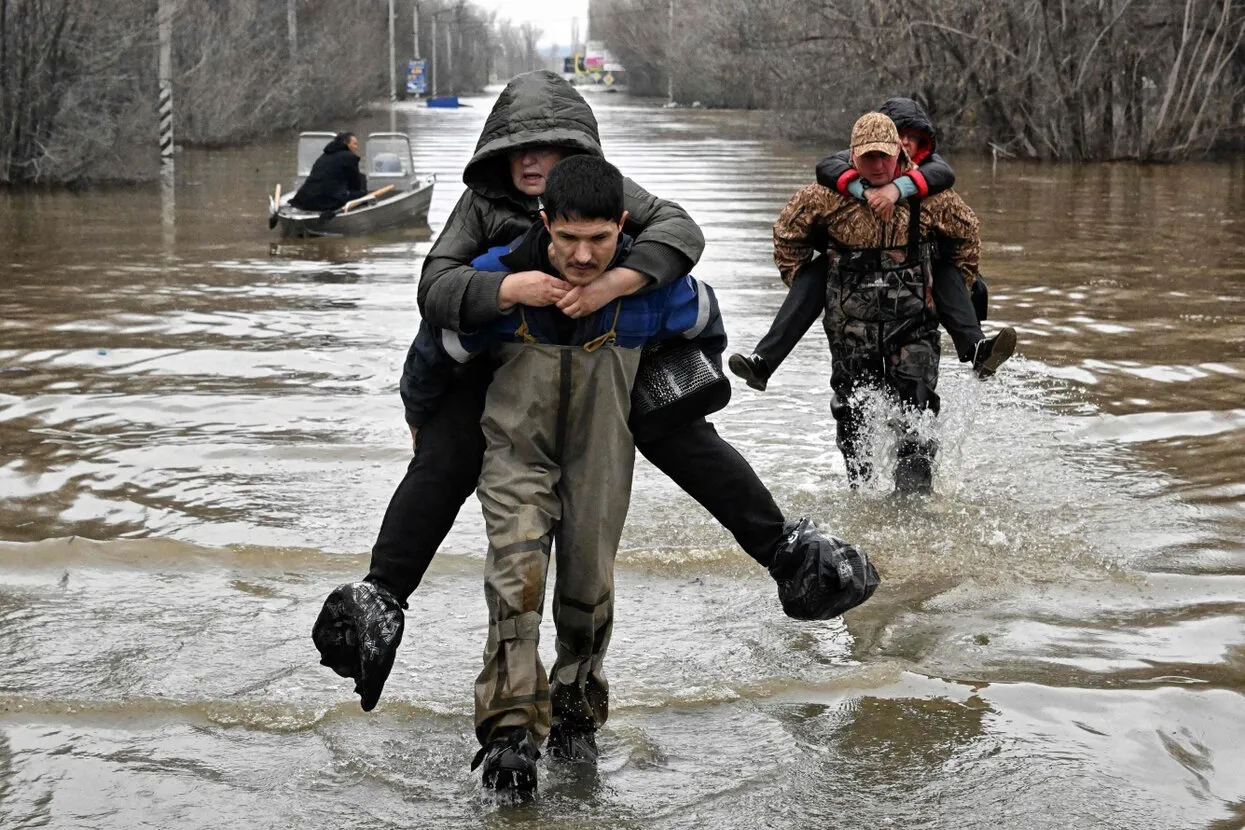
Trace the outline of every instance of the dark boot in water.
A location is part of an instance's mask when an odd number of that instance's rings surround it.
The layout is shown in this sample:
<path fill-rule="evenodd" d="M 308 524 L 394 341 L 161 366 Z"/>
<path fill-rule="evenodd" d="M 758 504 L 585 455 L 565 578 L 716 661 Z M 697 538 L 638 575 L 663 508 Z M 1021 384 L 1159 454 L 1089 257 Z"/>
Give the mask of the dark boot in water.
<path fill-rule="evenodd" d="M 1017 337 L 1013 327 L 1005 327 L 993 336 L 979 341 L 976 345 L 972 363 L 974 372 L 982 379 L 988 378 L 995 374 L 1000 365 L 1012 355 L 1016 347 Z"/>
<path fill-rule="evenodd" d="M 746 381 L 748 386 L 759 391 L 765 391 L 767 387 L 767 382 L 771 372 L 764 359 L 758 355 L 746 356 L 736 353 L 731 355 L 728 361 L 728 367 L 732 372 Z"/>
<path fill-rule="evenodd" d="M 932 442 L 919 442 L 906 439 L 900 441 L 897 451 L 897 461 L 895 475 L 895 491 L 901 494 L 927 496 L 932 494 L 932 483 L 933 461 L 936 451 Z"/>
<path fill-rule="evenodd" d="M 592 765 L 597 763 L 599 755 L 595 739 L 595 730 L 590 726 L 580 726 L 566 722 L 554 723 L 548 737 L 547 748 L 551 759 L 565 763 Z"/>
<path fill-rule="evenodd" d="M 526 729 L 516 728 L 500 734 L 478 752 L 471 765 L 472 771 L 483 764 L 482 781 L 485 788 L 503 792 L 510 792 L 521 796 L 534 794 L 537 788 L 536 762 L 541 754 Z"/>

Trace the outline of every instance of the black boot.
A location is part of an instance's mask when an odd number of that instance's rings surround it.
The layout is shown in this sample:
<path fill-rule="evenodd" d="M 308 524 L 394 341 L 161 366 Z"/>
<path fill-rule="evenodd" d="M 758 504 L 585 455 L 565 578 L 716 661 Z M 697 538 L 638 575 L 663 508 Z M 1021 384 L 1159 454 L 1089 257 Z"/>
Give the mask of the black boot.
<path fill-rule="evenodd" d="M 832 415 L 836 422 L 836 444 L 844 457 L 849 487 L 854 490 L 858 489 L 872 478 L 873 470 L 871 460 L 861 456 L 862 431 L 863 427 L 861 414 L 859 409 L 848 406 L 845 398 L 836 392 L 832 394 L 830 405 Z"/>
<path fill-rule="evenodd" d="M 900 442 L 897 453 L 897 462 L 895 476 L 895 488 L 897 493 L 915 495 L 930 495 L 932 491 L 932 470 L 935 447 L 931 442 L 919 442 L 905 439 Z"/>
<path fill-rule="evenodd" d="M 974 372 L 982 379 L 990 378 L 1003 363 L 1014 353 L 1017 341 L 1016 331 L 1011 327 L 1005 327 L 993 336 L 982 340 L 977 343 L 974 352 L 972 364 Z"/>
<path fill-rule="evenodd" d="M 313 627 L 312 638 L 321 656 L 321 664 L 329 667 L 338 674 L 355 680 L 355 692 L 360 695 L 360 705 L 364 711 L 371 711 L 376 705 L 392 668 L 404 629 L 403 609 L 408 607 L 380 582 L 364 581 L 341 585 L 330 593 Z"/>
<path fill-rule="evenodd" d="M 845 457 L 849 489 L 858 490 L 872 478 L 873 470 L 872 463 L 867 460 L 863 460 L 856 457 Z"/>
<path fill-rule="evenodd" d="M 596 765 L 599 755 L 595 739 L 595 728 L 588 724 L 568 721 L 553 723 L 548 739 L 547 746 L 551 759 L 566 763 L 585 764 Z"/>
<path fill-rule="evenodd" d="M 733 373 L 745 380 L 748 386 L 759 391 L 765 391 L 767 387 L 767 382 L 771 372 L 765 360 L 757 354 L 746 356 L 736 353 L 731 355 L 728 361 L 728 366 Z"/>
<path fill-rule="evenodd" d="M 485 788 L 524 795 L 535 793 L 537 786 L 536 761 L 540 758 L 540 753 L 527 730 L 522 728 L 513 728 L 501 732 L 477 753 L 471 765 L 472 771 L 483 764 L 482 781 Z"/>
<path fill-rule="evenodd" d="M 776 551 L 769 572 L 777 583 L 779 599 L 788 617 L 806 620 L 822 620 L 837 616 L 867 600 L 880 583 L 880 577 L 863 550 L 840 539 L 820 531 L 811 519 L 805 518 L 797 522 L 787 522 L 788 533 Z"/>

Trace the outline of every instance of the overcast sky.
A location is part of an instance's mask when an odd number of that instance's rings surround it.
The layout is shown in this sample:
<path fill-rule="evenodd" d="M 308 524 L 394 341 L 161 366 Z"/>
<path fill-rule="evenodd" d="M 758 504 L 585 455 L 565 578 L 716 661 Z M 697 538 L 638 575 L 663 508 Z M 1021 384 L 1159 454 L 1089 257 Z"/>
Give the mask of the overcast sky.
<path fill-rule="evenodd" d="M 540 42 L 544 46 L 554 43 L 567 46 L 571 38 L 572 19 L 578 16 L 581 39 L 586 31 L 588 0 L 473 0 L 479 7 L 497 11 L 499 19 L 508 18 L 516 24 L 529 21 L 544 31 Z"/>

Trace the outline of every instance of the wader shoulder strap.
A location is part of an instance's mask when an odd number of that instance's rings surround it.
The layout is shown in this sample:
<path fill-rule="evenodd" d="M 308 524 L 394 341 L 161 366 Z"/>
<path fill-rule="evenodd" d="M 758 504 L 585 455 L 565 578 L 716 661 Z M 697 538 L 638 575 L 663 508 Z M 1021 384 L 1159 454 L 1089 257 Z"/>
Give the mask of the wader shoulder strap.
<path fill-rule="evenodd" d="M 584 350 L 590 353 L 594 352 L 604 345 L 616 341 L 617 327 L 622 305 L 622 298 L 616 301 L 616 307 L 612 323 L 610 329 L 604 333 L 584 344 Z"/>
<path fill-rule="evenodd" d="M 535 344 L 539 342 L 530 332 L 529 326 L 523 306 L 519 305 L 519 311 L 521 322 L 520 326 L 515 330 L 515 336 L 519 338 L 524 342 L 530 344 Z"/>
<path fill-rule="evenodd" d="M 907 247 L 909 261 L 915 260 L 919 255 L 919 249 L 921 238 L 920 220 L 921 216 L 921 200 L 914 196 L 908 199 L 909 215 Z"/>

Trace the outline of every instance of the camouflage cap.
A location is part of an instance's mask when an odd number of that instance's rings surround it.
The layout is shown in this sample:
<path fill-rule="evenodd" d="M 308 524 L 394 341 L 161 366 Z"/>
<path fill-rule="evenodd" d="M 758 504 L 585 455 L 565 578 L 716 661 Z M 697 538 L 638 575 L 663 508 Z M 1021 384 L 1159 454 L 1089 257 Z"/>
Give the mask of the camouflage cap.
<path fill-rule="evenodd" d="M 900 136 L 893 120 L 880 112 L 869 112 L 859 118 L 853 127 L 850 146 L 852 154 L 858 156 L 870 152 L 882 152 L 889 156 L 896 156 L 901 150 Z"/>

